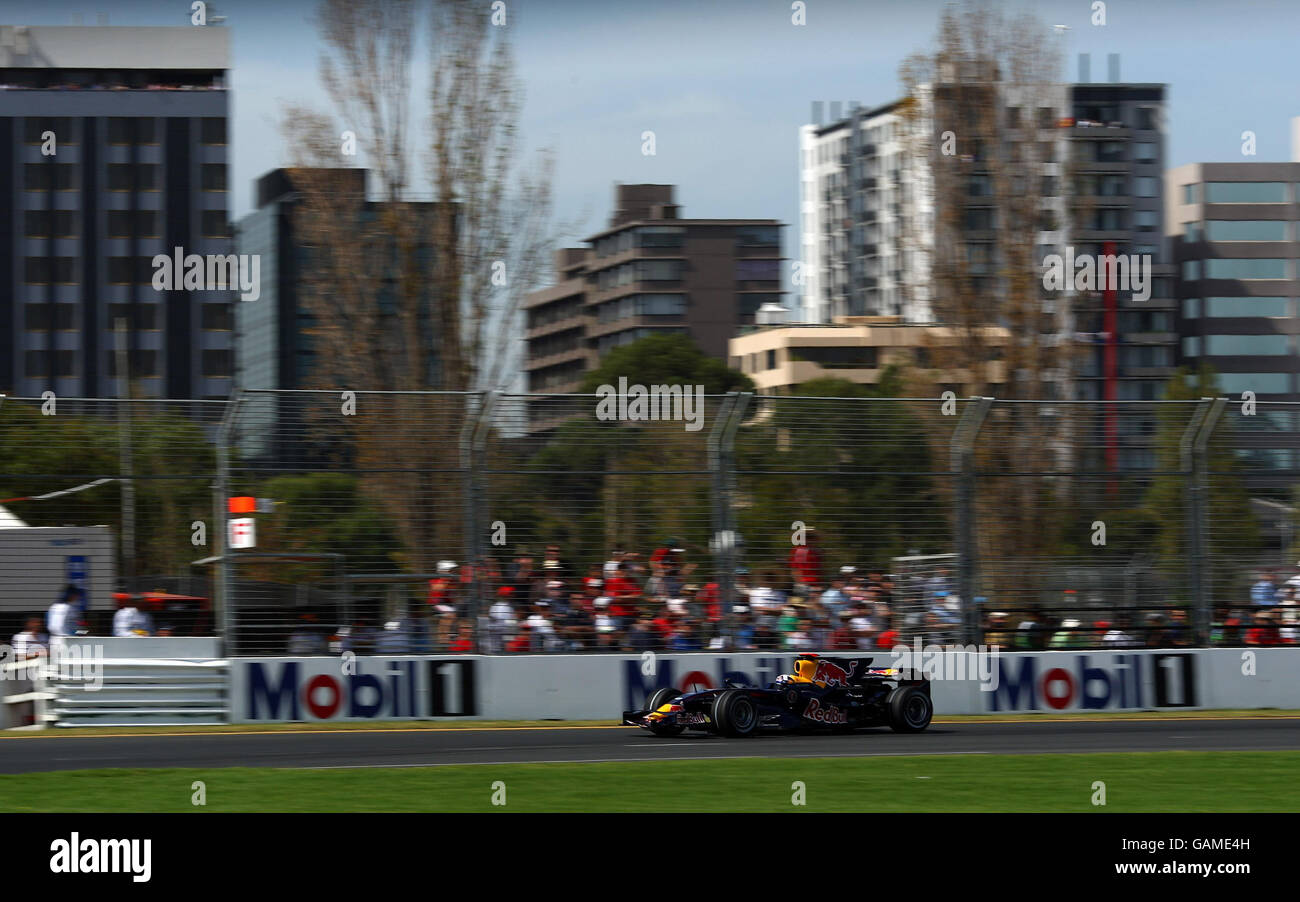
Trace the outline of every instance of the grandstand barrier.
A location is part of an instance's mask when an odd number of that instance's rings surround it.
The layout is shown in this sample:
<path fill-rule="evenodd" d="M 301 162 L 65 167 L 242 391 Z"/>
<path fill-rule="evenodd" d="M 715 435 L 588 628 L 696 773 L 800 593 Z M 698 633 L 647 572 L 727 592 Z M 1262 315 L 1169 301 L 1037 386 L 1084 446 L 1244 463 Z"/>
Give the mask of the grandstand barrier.
<path fill-rule="evenodd" d="M 761 686 L 792 669 L 793 653 L 485 656 L 469 655 L 330 656 L 220 659 L 214 640 L 173 639 L 75 640 L 82 658 L 102 653 L 97 672 L 67 668 L 67 661 L 3 662 L 1 693 L 4 727 L 309 722 L 457 719 L 486 720 L 616 720 L 620 711 L 641 706 L 652 691 L 669 685 L 680 689 L 720 687 L 727 677 Z M 958 651 L 924 651 L 918 660 L 875 653 L 872 667 L 914 666 L 931 677 L 936 714 L 974 714 L 1239 709 L 1300 709 L 1300 648 L 1007 652 L 996 656 Z"/>
<path fill-rule="evenodd" d="M 462 719 L 517 720 L 616 720 L 621 710 L 639 707 L 656 687 L 719 687 L 726 674 L 761 686 L 792 669 L 793 653 L 725 654 L 487 656 L 295 657 L 231 659 L 231 718 L 237 722 Z M 1199 709 L 1300 709 L 1300 649 L 1228 649 L 1013 652 L 989 657 L 982 675 L 978 656 L 949 650 L 911 663 L 876 653 L 872 667 L 917 663 L 931 671 L 935 708 L 938 715 Z"/>

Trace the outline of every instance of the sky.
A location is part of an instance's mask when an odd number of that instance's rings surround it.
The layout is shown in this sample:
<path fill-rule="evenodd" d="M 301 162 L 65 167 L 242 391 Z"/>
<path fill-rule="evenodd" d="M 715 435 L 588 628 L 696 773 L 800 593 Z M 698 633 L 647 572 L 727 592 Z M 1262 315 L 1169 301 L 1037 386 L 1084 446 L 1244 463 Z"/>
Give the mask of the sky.
<path fill-rule="evenodd" d="M 931 47 L 943 3 L 931 0 L 805 0 L 806 25 L 793 25 L 790 0 L 503 0 L 525 94 L 522 127 L 525 155 L 544 147 L 555 153 L 555 221 L 569 227 L 558 244 L 571 244 L 606 225 L 616 183 L 675 183 L 682 215 L 694 218 L 775 218 L 786 224 L 785 255 L 795 254 L 798 244 L 798 127 L 810 121 L 812 101 L 854 101 L 870 106 L 896 99 L 899 65 L 908 54 Z M 1030 12 L 1044 23 L 1044 40 L 1062 40 L 1066 80 L 1075 79 L 1077 53 L 1091 53 L 1093 81 L 1105 80 L 1107 54 L 1119 53 L 1122 81 L 1167 83 L 1167 157 L 1170 168 L 1192 162 L 1241 160 L 1241 132 L 1255 131 L 1259 161 L 1290 159 L 1290 118 L 1300 115 L 1300 67 L 1296 60 L 1300 4 L 1294 0 L 1115 0 L 1105 3 L 1105 25 L 1093 25 L 1093 0 L 1046 0 L 1036 3 L 1001 3 L 1006 12 Z M 276 126 L 286 101 L 330 108 L 318 78 L 319 43 L 311 0 L 223 0 L 210 6 L 232 32 L 232 214 L 239 219 L 251 209 L 253 180 L 289 160 Z M 0 0 L 0 24 L 99 24 L 105 14 L 109 25 L 188 25 L 190 0 L 48 1 L 37 5 Z M 642 132 L 655 132 L 656 155 L 642 155 Z M 1069 26 L 1060 39 L 1051 25 Z M 422 89 L 427 67 L 416 70 Z"/>

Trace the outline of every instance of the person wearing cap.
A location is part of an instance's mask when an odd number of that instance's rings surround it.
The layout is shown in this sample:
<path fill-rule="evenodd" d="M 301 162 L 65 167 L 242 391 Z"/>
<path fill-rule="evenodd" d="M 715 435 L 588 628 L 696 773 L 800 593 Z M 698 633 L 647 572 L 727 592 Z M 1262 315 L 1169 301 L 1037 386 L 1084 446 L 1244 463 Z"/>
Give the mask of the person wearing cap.
<path fill-rule="evenodd" d="M 560 553 L 560 546 L 548 543 L 541 567 L 543 575 L 548 579 L 557 579 L 564 580 L 568 578 L 569 568 L 567 563 Z"/>

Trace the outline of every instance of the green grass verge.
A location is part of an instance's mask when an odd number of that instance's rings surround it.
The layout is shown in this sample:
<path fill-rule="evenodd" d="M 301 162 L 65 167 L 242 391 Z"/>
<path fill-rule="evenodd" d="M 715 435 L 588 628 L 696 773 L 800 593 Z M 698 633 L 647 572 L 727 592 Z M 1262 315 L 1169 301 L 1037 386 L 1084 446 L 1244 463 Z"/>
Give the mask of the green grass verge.
<path fill-rule="evenodd" d="M 163 726 L 92 727 L 54 728 L 38 731 L 0 731 L 0 739 L 61 736 L 92 736 L 96 735 L 249 732 L 290 732 L 332 730 L 374 730 L 378 729 L 417 730 L 532 728 L 599 727 L 617 726 L 617 719 L 595 720 L 544 720 L 522 721 L 450 719 L 435 721 L 392 721 L 328 722 Z M 936 714 L 935 723 L 953 723 L 991 721 L 1043 722 L 1077 720 L 1121 720 L 1235 718 L 1300 717 L 1300 711 L 1276 709 L 1222 709 L 1218 710 L 1109 711 L 1045 713 L 1008 712 L 994 714 L 952 715 Z"/>
<path fill-rule="evenodd" d="M 1300 810 L 1300 752 L 1165 752 L 1058 755 L 965 755 L 856 758 L 744 759 L 563 764 L 474 765 L 419 768 L 94 770 L 0 776 L 0 811 L 119 812 L 758 812 L 800 811 L 899 812 L 1295 812 Z M 205 783 L 206 807 L 191 803 L 193 781 Z M 495 781 L 505 782 L 506 806 L 492 805 Z M 1105 782 L 1106 806 L 1093 806 L 1094 782 Z M 804 784 L 806 806 L 792 805 L 794 782 Z"/>

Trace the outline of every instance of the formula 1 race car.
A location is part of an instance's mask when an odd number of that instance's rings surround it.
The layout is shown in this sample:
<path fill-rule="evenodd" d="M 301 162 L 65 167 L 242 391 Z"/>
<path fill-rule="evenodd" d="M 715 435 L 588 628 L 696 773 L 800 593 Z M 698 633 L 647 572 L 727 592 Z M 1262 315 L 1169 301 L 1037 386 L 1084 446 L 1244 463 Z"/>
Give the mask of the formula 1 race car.
<path fill-rule="evenodd" d="M 623 724 L 641 726 L 657 736 L 676 736 L 689 729 L 737 737 L 751 736 L 761 730 L 787 731 L 816 730 L 847 732 L 858 728 L 889 725 L 895 732 L 920 732 L 929 726 L 934 712 L 929 681 L 895 669 L 870 669 L 872 658 L 840 658 L 801 653 L 796 660 L 794 674 L 782 675 L 766 689 L 729 684 L 724 688 L 685 693 L 669 687 L 652 692 L 643 711 L 623 711 Z"/>

